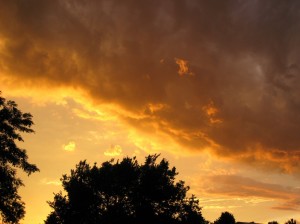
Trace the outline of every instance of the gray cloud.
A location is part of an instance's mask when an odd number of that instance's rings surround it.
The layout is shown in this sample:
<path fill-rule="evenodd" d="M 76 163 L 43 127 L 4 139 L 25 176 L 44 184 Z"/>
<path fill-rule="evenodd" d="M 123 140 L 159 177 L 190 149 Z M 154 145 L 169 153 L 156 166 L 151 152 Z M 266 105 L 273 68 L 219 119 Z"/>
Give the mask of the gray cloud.
<path fill-rule="evenodd" d="M 154 1 L 150 0 L 142 1 L 127 0 L 123 1 L 80 1 L 76 0 L 62 1 L 0 1 L 0 40 L 4 43 L 0 51 L 0 72 L 32 85 L 43 83 L 84 88 L 97 103 L 109 102 L 117 104 L 139 116 L 122 117 L 132 125 L 152 128 L 153 123 L 180 143 L 197 150 L 207 146 L 216 145 L 214 152 L 219 155 L 278 169 L 284 172 L 299 173 L 300 145 L 300 118 L 299 33 L 300 1 L 294 1 L 188 1 L 178 0 Z M 186 60 L 189 73 L 179 76 L 177 59 Z M 156 105 L 157 110 L 150 109 L 151 105 Z"/>

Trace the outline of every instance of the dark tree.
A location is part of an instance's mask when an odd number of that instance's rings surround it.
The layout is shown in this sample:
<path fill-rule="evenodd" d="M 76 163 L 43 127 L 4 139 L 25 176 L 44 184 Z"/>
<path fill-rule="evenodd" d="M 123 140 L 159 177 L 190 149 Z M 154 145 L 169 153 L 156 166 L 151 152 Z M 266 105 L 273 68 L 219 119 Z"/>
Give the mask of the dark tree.
<path fill-rule="evenodd" d="M 292 219 L 288 220 L 285 224 L 296 224 L 296 220 Z"/>
<path fill-rule="evenodd" d="M 54 211 L 49 214 L 45 222 L 47 224 L 94 224 L 98 223 L 105 224 L 125 223 L 134 224 L 201 224 L 205 222 L 202 216 L 198 201 L 194 196 L 190 197 L 185 196 L 190 188 L 184 185 L 183 181 L 174 181 L 177 174 L 175 167 L 169 169 L 169 163 L 164 159 L 157 163 L 157 154 L 146 157 L 144 164 L 139 164 L 136 158 L 125 158 L 120 162 L 105 162 L 99 167 L 95 163 L 92 167 L 83 160 L 77 165 L 75 170 L 71 170 L 71 175 L 64 175 L 61 180 L 64 189 L 67 195 L 61 193 L 55 194 L 53 202 L 48 202 Z"/>
<path fill-rule="evenodd" d="M 24 202 L 21 201 L 21 198 L 18 194 L 18 188 L 23 185 L 22 180 L 16 177 L 16 168 L 21 169 L 29 175 L 34 172 L 38 171 L 38 168 L 34 165 L 29 163 L 26 150 L 19 148 L 15 143 L 23 140 L 20 134 L 21 132 L 30 133 L 34 131 L 30 128 L 33 124 L 32 119 L 32 115 L 28 113 L 23 113 L 17 108 L 17 104 L 13 101 L 8 101 L 0 96 L 0 219 L 5 223 L 18 223 L 19 220 L 24 217 L 25 212 L 24 207 Z"/>
<path fill-rule="evenodd" d="M 276 221 L 271 221 L 269 222 L 267 223 L 269 224 L 280 224 Z"/>
<path fill-rule="evenodd" d="M 235 220 L 234 216 L 231 213 L 227 212 L 223 212 L 219 218 L 213 223 L 216 224 L 234 224 L 236 223 Z"/>

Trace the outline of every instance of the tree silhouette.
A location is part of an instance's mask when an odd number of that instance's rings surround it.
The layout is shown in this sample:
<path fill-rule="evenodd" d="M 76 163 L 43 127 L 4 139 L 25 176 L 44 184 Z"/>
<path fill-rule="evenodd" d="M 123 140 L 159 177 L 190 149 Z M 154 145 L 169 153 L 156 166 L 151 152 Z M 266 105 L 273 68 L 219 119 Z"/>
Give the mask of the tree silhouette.
<path fill-rule="evenodd" d="M 139 164 L 136 158 L 125 157 L 121 162 L 117 161 L 115 164 L 113 160 L 104 163 L 99 167 L 95 163 L 92 167 L 83 160 L 77 165 L 75 170 L 71 170 L 71 175 L 63 175 L 61 180 L 64 189 L 67 193 L 67 196 L 61 193 L 55 194 L 54 201 L 48 202 L 54 211 L 49 214 L 45 222 L 47 224 L 93 224 L 97 223 L 108 224 L 122 223 L 139 224 L 158 224 L 162 223 L 175 224 L 198 224 L 205 223 L 201 213 L 201 209 L 195 196 L 189 197 L 185 196 L 190 187 L 184 185 L 183 181 L 174 181 L 177 174 L 175 167 L 170 169 L 168 161 L 162 159 L 158 164 L 156 161 L 159 155 L 149 155 L 143 164 Z"/>
<path fill-rule="evenodd" d="M 16 144 L 17 141 L 23 141 L 20 133 L 24 132 L 27 133 L 31 133 L 34 131 L 30 128 L 33 124 L 32 119 L 32 115 L 28 113 L 23 113 L 17 108 L 17 104 L 13 101 L 8 101 L 0 96 L 0 219 L 2 219 L 4 223 L 18 223 L 19 220 L 24 217 L 25 212 L 24 207 L 24 202 L 21 201 L 21 198 L 18 194 L 18 188 L 23 185 L 22 180 L 16 177 L 16 168 L 19 168 L 29 175 L 34 172 L 38 171 L 38 168 L 34 165 L 29 163 L 26 150 L 19 148 Z"/>
<path fill-rule="evenodd" d="M 292 219 L 288 220 L 285 224 L 296 224 L 296 220 Z"/>
<path fill-rule="evenodd" d="M 234 216 L 231 213 L 227 212 L 223 212 L 219 218 L 213 223 L 216 224 L 235 224 L 235 220 Z"/>
<path fill-rule="evenodd" d="M 276 221 L 271 221 L 269 222 L 267 223 L 269 224 L 280 224 Z"/>

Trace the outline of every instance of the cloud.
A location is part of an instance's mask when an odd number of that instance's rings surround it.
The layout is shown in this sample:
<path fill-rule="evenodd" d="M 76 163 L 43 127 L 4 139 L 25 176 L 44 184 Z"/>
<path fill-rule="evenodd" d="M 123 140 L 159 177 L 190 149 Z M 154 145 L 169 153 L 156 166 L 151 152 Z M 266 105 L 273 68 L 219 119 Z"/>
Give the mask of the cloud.
<path fill-rule="evenodd" d="M 108 156 L 113 157 L 122 155 L 122 149 L 120 145 L 112 145 L 110 149 L 105 151 L 104 154 L 106 156 Z"/>
<path fill-rule="evenodd" d="M 271 207 L 274 209 L 287 210 L 291 210 L 300 211 L 300 193 L 299 188 L 287 187 L 282 185 L 276 184 L 271 184 L 262 182 L 249 178 L 236 175 L 213 175 L 211 176 L 204 176 L 201 181 L 201 186 L 198 186 L 200 191 L 204 194 L 213 196 L 217 196 L 228 197 L 230 201 L 235 198 L 245 201 L 247 203 L 255 204 L 267 201 L 274 201 L 278 203 L 278 205 Z"/>
<path fill-rule="evenodd" d="M 179 66 L 178 74 L 181 76 L 186 75 L 193 75 L 193 73 L 189 71 L 188 62 L 188 61 L 182 59 L 176 58 L 175 59 L 176 64 Z"/>
<path fill-rule="evenodd" d="M 63 149 L 66 151 L 72 152 L 73 151 L 76 149 L 76 143 L 73 141 L 72 141 L 68 142 L 68 143 L 63 145 Z"/>
<path fill-rule="evenodd" d="M 222 2 L 198 0 L 184 1 L 174 1 L 170 0 L 155 2 L 150 0 L 140 1 L 81 1 L 77 0 L 59 1 L 32 1 L 13 1 L 0 3 L 0 80 L 8 80 L 12 87 L 22 86 L 39 88 L 70 87 L 83 91 L 95 105 L 109 104 L 114 105 L 120 119 L 137 128 L 150 131 L 155 127 L 183 146 L 198 151 L 209 148 L 218 156 L 242 162 L 255 164 L 259 167 L 273 169 L 281 172 L 300 173 L 300 150 L 299 125 L 300 93 L 299 54 L 300 50 L 299 13 L 300 2 L 295 0 L 287 1 L 226 1 Z"/>
<path fill-rule="evenodd" d="M 56 180 L 48 180 L 47 178 L 43 178 L 41 181 L 42 184 L 47 185 L 51 185 L 60 186 L 61 184 L 61 182 Z"/>

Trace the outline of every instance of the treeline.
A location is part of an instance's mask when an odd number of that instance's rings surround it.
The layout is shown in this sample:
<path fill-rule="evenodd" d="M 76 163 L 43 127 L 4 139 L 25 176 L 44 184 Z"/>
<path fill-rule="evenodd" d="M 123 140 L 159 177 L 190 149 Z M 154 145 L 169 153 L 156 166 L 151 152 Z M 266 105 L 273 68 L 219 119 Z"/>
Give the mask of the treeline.
<path fill-rule="evenodd" d="M 292 219 L 291 219 L 287 221 L 286 220 L 285 224 L 296 224 L 296 220 Z M 270 221 L 272 222 L 268 222 L 268 224 L 280 224 L 276 221 Z"/>
<path fill-rule="evenodd" d="M 198 198 L 194 195 L 187 196 L 189 189 L 182 180 L 176 181 L 177 172 L 175 167 L 170 167 L 169 162 L 165 159 L 158 160 L 159 154 L 146 156 L 144 163 L 140 164 L 135 157 L 131 158 L 127 157 L 120 161 L 113 160 L 102 163 L 99 167 L 96 163 L 91 165 L 82 160 L 69 174 L 64 174 L 61 180 L 65 193 L 60 192 L 55 194 L 53 201 L 47 202 L 53 211 L 46 217 L 45 224 L 115 224 L 119 223 L 138 224 L 207 224 L 211 223 L 203 218 Z M 18 193 L 18 188 L 24 184 L 16 175 L 16 168 L 20 169 L 29 175 L 39 170 L 36 165 L 29 163 L 26 150 L 18 147 L 16 143 L 23 140 L 21 134 L 34 132 L 31 128 L 33 124 L 31 113 L 22 113 L 15 102 L 9 101 L 0 96 L 0 222 L 9 224 L 18 223 L 25 216 L 25 205 Z M 228 212 L 223 212 L 213 224 L 236 224 L 234 216 Z M 295 220 L 291 219 L 285 224 L 296 224 Z M 273 221 L 267 224 L 279 224 Z"/>

